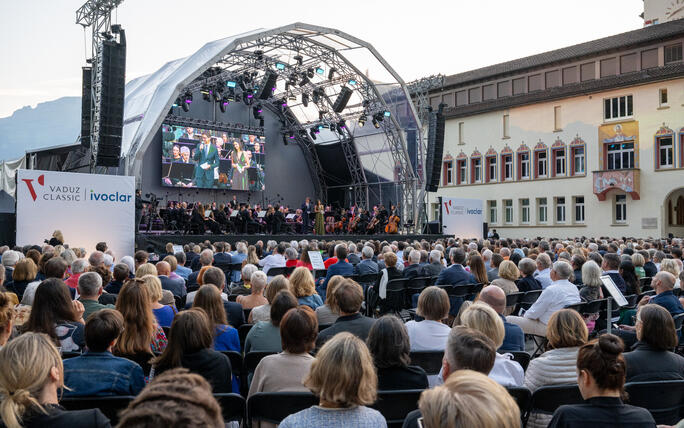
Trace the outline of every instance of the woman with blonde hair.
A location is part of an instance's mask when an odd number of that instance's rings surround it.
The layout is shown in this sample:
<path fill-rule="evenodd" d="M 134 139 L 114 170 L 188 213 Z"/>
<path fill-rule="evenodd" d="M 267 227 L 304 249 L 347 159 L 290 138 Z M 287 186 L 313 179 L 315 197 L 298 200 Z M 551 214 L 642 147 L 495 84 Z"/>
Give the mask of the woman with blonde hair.
<path fill-rule="evenodd" d="M 243 268 L 246 264 L 252 264 L 256 266 L 260 265 L 259 264 L 259 257 L 258 257 L 256 248 L 253 244 L 248 246 L 248 251 L 246 259 L 242 262 L 242 264 Z"/>
<path fill-rule="evenodd" d="M 548 351 L 531 361 L 525 373 L 525 379 L 524 386 L 532 392 L 544 386 L 575 383 L 577 374 L 576 369 L 577 352 L 588 341 L 588 332 L 585 322 L 577 311 L 569 309 L 562 309 L 552 314 L 547 327 Z M 551 419 L 551 415 L 534 412 L 529 417 L 527 427 L 546 427 Z"/>
<path fill-rule="evenodd" d="M 680 270 L 679 266 L 675 260 L 666 258 L 661 261 L 660 267 L 660 271 L 670 272 L 676 279 L 675 283 L 674 288 L 680 288 L 681 286 L 680 280 L 679 278 L 680 274 Z"/>
<path fill-rule="evenodd" d="M 18 261 L 14 267 L 12 274 L 12 282 L 6 284 L 7 290 L 16 294 L 20 302 L 22 300 L 24 293 L 29 283 L 35 281 L 38 273 L 38 268 L 36 264 L 32 259 L 27 257 Z"/>
<path fill-rule="evenodd" d="M 11 336 L 15 317 L 14 305 L 10 293 L 6 293 L 0 292 L 0 349 L 5 345 Z"/>
<path fill-rule="evenodd" d="M 141 279 L 151 299 L 151 307 L 158 324 L 162 327 L 170 327 L 172 321 L 176 313 L 171 306 L 163 305 L 160 302 L 163 296 L 163 291 L 160 279 L 155 275 L 144 275 Z"/>
<path fill-rule="evenodd" d="M 63 366 L 61 356 L 49 337 L 45 334 L 28 332 L 14 339 L 0 350 L 0 419 L 3 426 L 9 428 L 31 428 L 76 426 L 81 427 L 110 427 L 109 420 L 97 409 L 67 411 L 60 407 L 58 390 L 64 387 Z"/>
<path fill-rule="evenodd" d="M 257 270 L 250 276 L 250 285 L 251 293 L 247 295 L 237 295 L 236 302 L 242 305 L 243 309 L 251 309 L 268 303 L 267 299 L 264 296 L 264 290 L 267 284 L 267 277 L 265 273 Z"/>
<path fill-rule="evenodd" d="M 483 333 L 493 341 L 497 350 L 502 346 L 505 335 L 505 331 L 502 319 L 494 310 L 491 306 L 483 303 L 474 303 L 461 314 L 461 325 L 474 329 Z M 505 387 L 510 386 L 522 386 L 524 379 L 524 372 L 520 364 L 512 360 L 510 354 L 497 354 L 494 365 L 488 376 Z"/>
<path fill-rule="evenodd" d="M 62 245 L 64 244 L 64 238 L 62 232 L 59 230 L 55 230 L 52 235 L 51 239 L 49 240 L 48 244 L 53 246 Z"/>
<path fill-rule="evenodd" d="M 454 428 L 479 427 L 516 428 L 520 427 L 520 412 L 518 406 L 510 394 L 501 386 L 483 374 L 470 370 L 459 370 L 450 375 L 444 385 L 431 389 L 426 390 L 420 395 L 419 408 L 422 414 L 422 428 Z"/>
<path fill-rule="evenodd" d="M 495 285 L 501 288 L 506 295 L 519 292 L 518 288 L 515 282 L 520 278 L 520 272 L 515 263 L 509 260 L 505 260 L 500 264 L 498 272 L 498 278 L 492 281 L 490 285 Z M 504 315 L 510 315 L 513 311 L 514 307 L 509 306 L 504 310 Z"/>
<path fill-rule="evenodd" d="M 151 263 L 145 263 L 138 266 L 138 267 L 135 272 L 135 278 L 141 278 L 146 275 L 150 275 L 157 276 L 157 270 L 155 266 Z"/>
<path fill-rule="evenodd" d="M 303 382 L 319 399 L 319 404 L 291 415 L 284 419 L 278 427 L 287 428 L 308 426 L 313 427 L 329 427 L 346 426 L 358 428 L 381 428 L 387 426 L 385 419 L 379 412 L 365 406 L 375 402 L 377 395 L 377 377 L 370 352 L 362 340 L 347 332 L 337 334 L 323 345 L 312 364 L 309 374 Z"/>
<path fill-rule="evenodd" d="M 116 354 L 123 356 L 132 356 L 142 354 L 151 354 L 162 352 L 167 344 L 167 339 L 162 328 L 156 321 L 151 304 L 152 299 L 142 279 L 138 278 L 126 281 L 117 297 L 116 308 L 124 317 L 124 329 L 116 344 Z"/>
<path fill-rule="evenodd" d="M 307 268 L 303 267 L 298 267 L 293 272 L 289 278 L 292 292 L 298 300 L 299 304 L 309 306 L 314 310 L 323 304 L 321 297 L 316 292 L 314 280 L 313 276 Z"/>
<path fill-rule="evenodd" d="M 285 290 L 290 290 L 290 284 L 288 278 L 282 275 L 276 275 L 267 285 L 264 295 L 268 303 L 254 308 L 250 312 L 248 322 L 254 324 L 260 321 L 270 321 L 270 309 L 274 299 L 278 292 Z"/>
<path fill-rule="evenodd" d="M 645 271 L 643 267 L 645 263 L 645 261 L 644 257 L 640 253 L 636 252 L 631 256 L 633 263 L 635 267 L 635 272 L 638 278 L 640 279 L 646 276 Z"/>

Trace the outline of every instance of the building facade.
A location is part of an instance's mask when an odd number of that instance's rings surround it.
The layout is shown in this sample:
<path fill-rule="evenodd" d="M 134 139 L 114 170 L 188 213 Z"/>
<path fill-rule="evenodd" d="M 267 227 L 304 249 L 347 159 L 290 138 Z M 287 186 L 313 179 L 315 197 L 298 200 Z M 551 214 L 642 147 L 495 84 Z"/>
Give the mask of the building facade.
<path fill-rule="evenodd" d="M 430 103 L 435 107 L 446 103 L 445 141 L 439 192 L 430 194 L 428 202 L 433 220 L 439 217 L 439 197 L 456 197 L 482 199 L 486 221 L 504 237 L 523 237 L 630 236 L 643 237 L 684 236 L 684 66 L 682 62 L 682 45 L 684 41 L 684 20 L 666 23 L 546 53 L 447 77 L 443 89 L 431 93 Z"/>

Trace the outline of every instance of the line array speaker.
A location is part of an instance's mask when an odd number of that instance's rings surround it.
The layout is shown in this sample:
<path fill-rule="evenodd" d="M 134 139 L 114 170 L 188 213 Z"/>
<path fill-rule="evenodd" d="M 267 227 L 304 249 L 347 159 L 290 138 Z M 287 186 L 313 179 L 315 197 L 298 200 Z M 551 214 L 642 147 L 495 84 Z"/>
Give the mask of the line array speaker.
<path fill-rule="evenodd" d="M 90 148 L 91 144 L 90 140 L 91 138 L 92 89 L 92 67 L 82 67 L 82 100 L 81 123 L 81 128 L 80 139 L 81 145 L 85 148 Z"/>
<path fill-rule="evenodd" d="M 275 72 L 269 70 L 265 74 L 259 87 L 259 91 L 257 95 L 257 99 L 265 100 L 269 98 L 273 93 L 273 89 L 276 85 L 277 75 Z"/>
<path fill-rule="evenodd" d="M 352 90 L 345 86 L 344 85 L 341 89 L 339 94 L 333 105 L 333 111 L 337 113 L 341 113 L 346 106 L 353 92 Z"/>
<path fill-rule="evenodd" d="M 101 76 L 99 139 L 96 158 L 96 166 L 118 167 L 120 161 L 123 121 L 124 98 L 125 92 L 125 72 L 126 54 L 125 37 L 122 33 L 121 37 L 122 43 L 111 41 L 103 41 L 101 56 Z"/>
<path fill-rule="evenodd" d="M 444 141 L 445 118 L 443 114 L 443 109 L 446 104 L 440 104 L 437 112 L 429 111 L 428 132 L 428 140 L 426 160 L 426 185 L 425 189 L 429 192 L 434 192 L 438 191 L 441 169 L 442 159 L 443 155 Z"/>

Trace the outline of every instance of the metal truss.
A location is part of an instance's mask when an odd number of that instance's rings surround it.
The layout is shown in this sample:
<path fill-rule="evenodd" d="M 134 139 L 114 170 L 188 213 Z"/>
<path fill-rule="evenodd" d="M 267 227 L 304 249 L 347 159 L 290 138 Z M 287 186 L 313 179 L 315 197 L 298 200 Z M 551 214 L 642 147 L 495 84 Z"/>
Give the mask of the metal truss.
<path fill-rule="evenodd" d="M 76 11 L 76 23 L 85 28 L 90 26 L 91 34 L 91 58 L 87 60 L 91 65 L 92 69 L 91 74 L 91 109 L 90 148 L 91 164 L 94 165 L 99 143 L 100 113 L 100 108 L 102 81 L 102 59 L 101 55 L 102 43 L 111 26 L 111 12 L 123 2 L 123 0 L 89 0 Z"/>
<path fill-rule="evenodd" d="M 164 123 L 171 125 L 184 127 L 188 126 L 202 128 L 210 128 L 214 130 L 225 132 L 231 132 L 244 133 L 256 135 L 264 135 L 264 129 L 261 127 L 249 127 L 238 124 L 234 124 L 223 122 L 214 121 L 202 119 L 197 119 L 181 116 L 169 115 L 165 118 Z"/>

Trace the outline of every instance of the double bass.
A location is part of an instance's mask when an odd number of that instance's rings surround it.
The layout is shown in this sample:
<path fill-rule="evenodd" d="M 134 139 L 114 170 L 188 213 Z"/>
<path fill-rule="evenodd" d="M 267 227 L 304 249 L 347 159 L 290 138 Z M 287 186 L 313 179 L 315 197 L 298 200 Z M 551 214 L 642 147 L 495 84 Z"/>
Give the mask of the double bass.
<path fill-rule="evenodd" d="M 393 212 L 391 216 L 390 216 L 387 224 L 385 227 L 385 233 L 392 234 L 396 234 L 398 233 L 400 218 Z"/>

